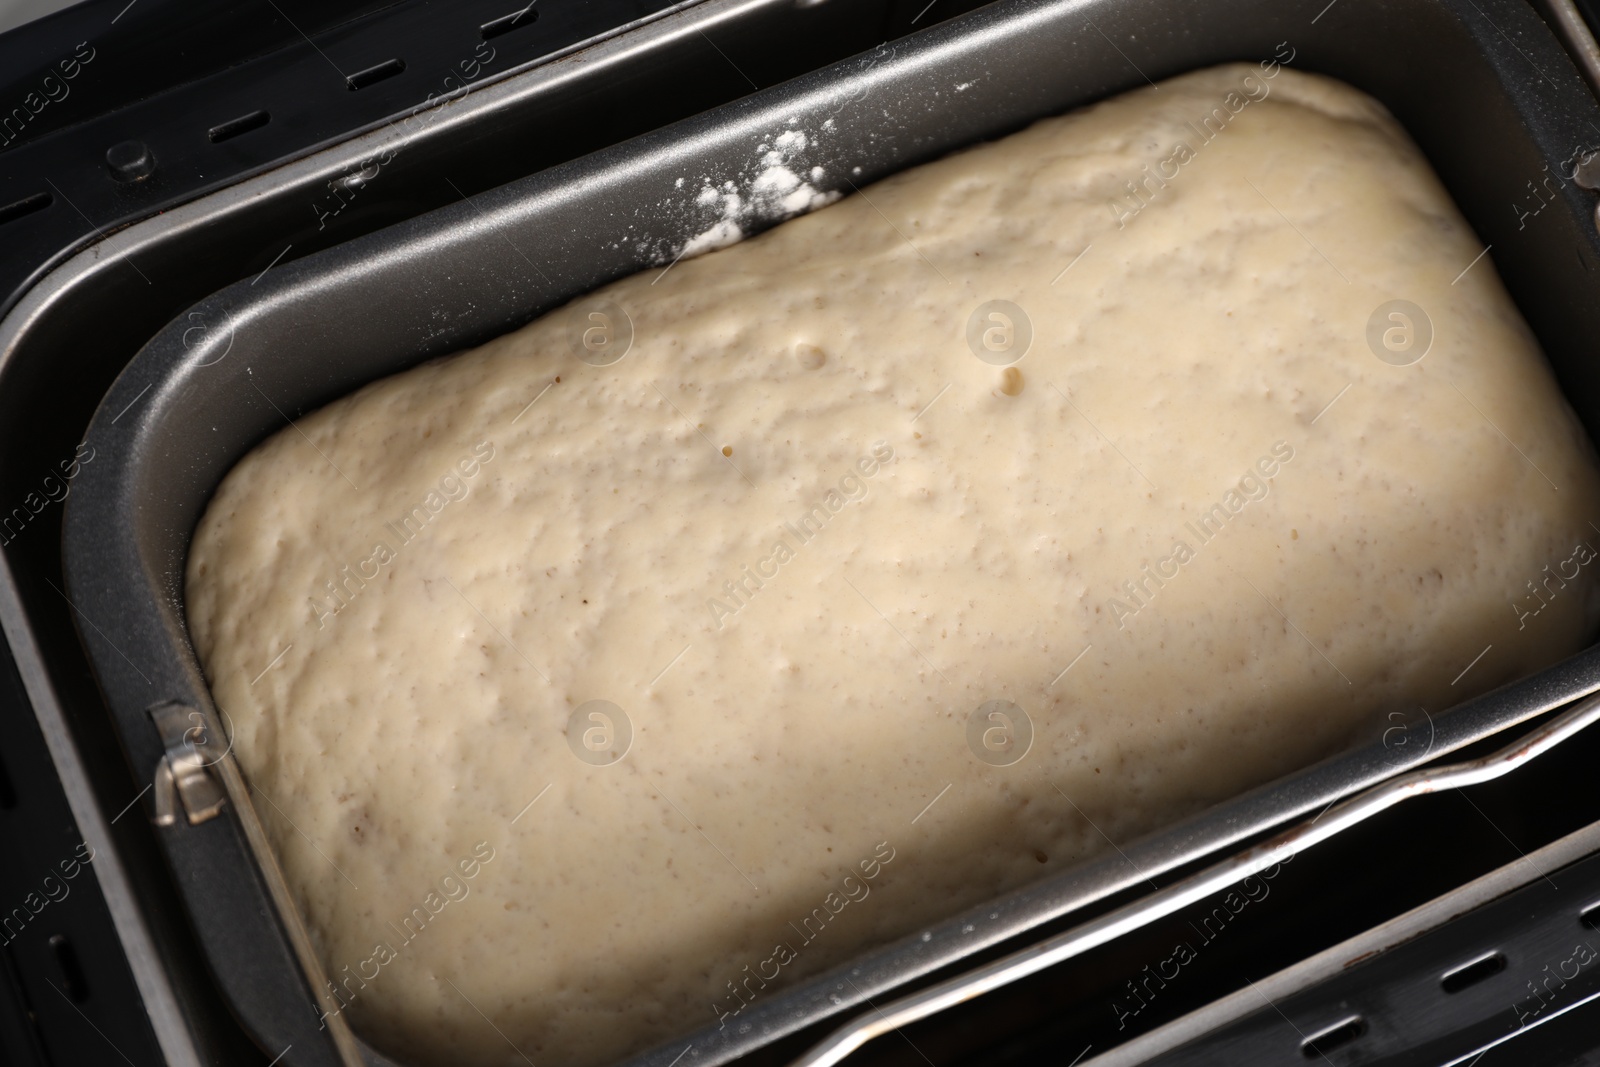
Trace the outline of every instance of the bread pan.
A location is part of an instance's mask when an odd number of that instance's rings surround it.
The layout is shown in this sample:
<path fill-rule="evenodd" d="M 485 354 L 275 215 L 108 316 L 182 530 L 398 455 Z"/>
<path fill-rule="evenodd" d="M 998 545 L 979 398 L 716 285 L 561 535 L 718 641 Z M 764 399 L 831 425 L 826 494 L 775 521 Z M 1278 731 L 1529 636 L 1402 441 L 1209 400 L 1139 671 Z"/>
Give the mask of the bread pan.
<path fill-rule="evenodd" d="M 1124 90 L 1223 61 L 1275 62 L 1339 77 L 1383 100 L 1417 141 L 1482 239 L 1592 437 L 1600 423 L 1600 388 L 1588 343 L 1600 325 L 1600 279 L 1593 196 L 1574 181 L 1574 166 L 1600 137 L 1600 112 L 1549 29 L 1519 0 L 1337 0 L 1333 4 L 1221 0 L 1201 6 L 1169 0 L 1003 0 L 948 22 L 722 107 L 232 285 L 185 311 L 142 349 L 103 399 L 86 436 L 101 460 L 83 468 L 65 515 L 65 569 L 83 640 L 132 767 L 165 800 L 160 838 L 225 995 L 257 1040 L 290 1063 L 379 1062 L 335 1018 L 319 1029 L 321 974 L 284 887 L 186 635 L 182 604 L 184 560 L 192 531 L 220 478 L 253 446 L 295 417 L 375 378 L 488 339 L 613 278 L 669 263 L 687 240 L 716 221 L 673 192 L 679 177 L 748 183 L 757 146 L 797 117 L 807 128 L 833 127 L 804 164 L 823 168 L 822 187 L 843 193 L 906 167 Z M 734 1027 L 686 1024 L 683 1039 L 639 1055 L 638 1064 L 720 1064 L 1076 912 L 1155 875 L 1219 854 L 1360 789 L 1516 725 L 1600 687 L 1596 649 L 1433 718 L 1423 745 L 1372 742 L 1126 846 L 1118 854 L 1044 880 L 751 1005 Z M 776 220 L 747 216 L 746 231 Z"/>

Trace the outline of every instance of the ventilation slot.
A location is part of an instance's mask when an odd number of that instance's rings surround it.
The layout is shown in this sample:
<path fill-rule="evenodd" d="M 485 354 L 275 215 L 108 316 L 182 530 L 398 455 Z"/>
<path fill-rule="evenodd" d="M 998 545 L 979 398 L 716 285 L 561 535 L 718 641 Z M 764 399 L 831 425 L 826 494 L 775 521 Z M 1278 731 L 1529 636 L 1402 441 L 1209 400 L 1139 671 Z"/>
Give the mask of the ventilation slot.
<path fill-rule="evenodd" d="M 352 91 L 357 91 L 402 73 L 405 69 L 404 61 L 395 58 L 348 76 L 346 80 L 348 88 Z"/>
<path fill-rule="evenodd" d="M 63 991 L 70 1000 L 80 1004 L 88 998 L 88 989 L 81 963 L 73 946 L 65 935 L 58 933 L 49 937 L 48 944 L 57 965 L 65 987 Z"/>
<path fill-rule="evenodd" d="M 258 110 L 213 127 L 208 130 L 208 137 L 211 142 L 218 143 L 228 140 L 267 125 L 270 120 L 269 112 L 262 110 Z"/>
<path fill-rule="evenodd" d="M 0 226 L 48 207 L 52 201 L 51 195 L 47 193 L 39 193 L 0 208 Z"/>
<path fill-rule="evenodd" d="M 18 799 L 5 764 L 0 760 L 0 809 L 8 810 L 16 808 Z"/>
<path fill-rule="evenodd" d="M 1301 1046 L 1302 1055 L 1308 1059 L 1315 1059 L 1346 1045 L 1362 1036 L 1367 1030 L 1365 1021 L 1360 1016 L 1354 1016 L 1305 1040 Z"/>
<path fill-rule="evenodd" d="M 1454 994 L 1480 982 L 1504 970 L 1506 966 L 1506 959 L 1500 953 L 1493 953 L 1466 964 L 1444 974 L 1441 979 L 1441 987 L 1446 994 Z"/>
<path fill-rule="evenodd" d="M 532 24 L 537 21 L 538 13 L 530 5 L 526 8 L 482 25 L 480 31 L 482 39 L 488 40 Z"/>

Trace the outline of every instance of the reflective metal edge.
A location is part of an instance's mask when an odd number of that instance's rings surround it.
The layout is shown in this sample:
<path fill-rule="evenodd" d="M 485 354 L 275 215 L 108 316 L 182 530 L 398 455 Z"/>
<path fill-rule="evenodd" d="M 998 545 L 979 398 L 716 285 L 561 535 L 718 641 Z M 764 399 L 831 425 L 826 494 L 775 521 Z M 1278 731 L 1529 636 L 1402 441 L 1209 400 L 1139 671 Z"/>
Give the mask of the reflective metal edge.
<path fill-rule="evenodd" d="M 1544 8 L 1552 21 L 1552 27 L 1567 47 L 1591 89 L 1600 95 L 1600 47 L 1592 31 L 1572 0 L 1539 0 L 1539 5 Z"/>

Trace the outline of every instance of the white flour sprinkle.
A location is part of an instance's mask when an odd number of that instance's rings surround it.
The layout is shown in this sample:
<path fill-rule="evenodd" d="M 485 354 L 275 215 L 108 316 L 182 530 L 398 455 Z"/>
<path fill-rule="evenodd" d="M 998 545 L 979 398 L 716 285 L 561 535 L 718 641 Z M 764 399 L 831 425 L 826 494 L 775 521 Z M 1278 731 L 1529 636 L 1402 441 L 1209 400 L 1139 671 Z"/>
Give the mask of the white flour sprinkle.
<path fill-rule="evenodd" d="M 736 243 L 759 224 L 781 221 L 833 202 L 841 195 L 836 191 L 823 191 L 814 186 L 827 175 L 822 166 L 800 167 L 800 157 L 814 142 L 802 129 L 787 129 L 757 146 L 756 164 L 741 182 L 725 181 L 719 188 L 706 178 L 694 204 L 717 210 L 719 216 L 712 225 L 686 242 L 677 258 L 688 258 Z M 831 120 L 823 126 L 831 132 Z"/>
<path fill-rule="evenodd" d="M 786 154 L 794 153 L 804 150 L 808 142 L 806 135 L 801 130 L 790 130 L 779 135 L 773 142 L 774 148 Z"/>

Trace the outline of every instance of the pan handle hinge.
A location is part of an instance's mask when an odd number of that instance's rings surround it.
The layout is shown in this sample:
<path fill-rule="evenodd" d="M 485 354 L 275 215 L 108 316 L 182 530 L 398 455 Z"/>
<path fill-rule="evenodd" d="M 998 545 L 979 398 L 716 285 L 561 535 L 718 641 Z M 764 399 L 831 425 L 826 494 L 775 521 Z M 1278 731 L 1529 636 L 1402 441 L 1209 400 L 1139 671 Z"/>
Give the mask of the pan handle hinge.
<path fill-rule="evenodd" d="M 190 825 L 198 825 L 218 816 L 227 799 L 225 790 L 212 771 L 213 760 L 205 754 L 219 750 L 208 743 L 208 724 L 199 710 L 183 704 L 165 703 L 150 709 L 149 714 L 161 737 L 165 753 L 155 766 L 154 781 L 155 825 L 164 827 L 176 824 L 180 803 Z"/>

